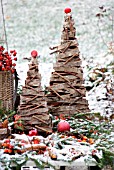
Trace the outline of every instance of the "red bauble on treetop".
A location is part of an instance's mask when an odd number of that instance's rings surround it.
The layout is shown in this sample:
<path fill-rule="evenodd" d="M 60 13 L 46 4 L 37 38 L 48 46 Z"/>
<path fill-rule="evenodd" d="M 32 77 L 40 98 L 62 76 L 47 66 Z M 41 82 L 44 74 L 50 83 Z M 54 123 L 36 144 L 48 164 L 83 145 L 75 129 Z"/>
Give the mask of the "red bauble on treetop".
<path fill-rule="evenodd" d="M 67 14 L 71 12 L 71 8 L 66 8 L 65 7 L 64 12 Z"/>
<path fill-rule="evenodd" d="M 31 52 L 31 56 L 34 58 L 36 58 L 38 56 L 38 52 L 35 50 L 34 50 Z"/>

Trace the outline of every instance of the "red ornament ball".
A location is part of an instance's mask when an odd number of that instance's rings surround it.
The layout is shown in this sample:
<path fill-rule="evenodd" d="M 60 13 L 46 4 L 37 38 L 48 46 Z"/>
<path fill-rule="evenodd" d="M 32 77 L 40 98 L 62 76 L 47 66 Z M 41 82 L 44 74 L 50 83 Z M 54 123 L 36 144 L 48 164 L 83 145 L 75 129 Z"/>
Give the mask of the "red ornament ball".
<path fill-rule="evenodd" d="M 70 131 L 70 125 L 67 121 L 63 120 L 62 120 L 58 123 L 57 128 L 58 132 L 61 132 Z"/>
<path fill-rule="evenodd" d="M 38 131 L 35 129 L 31 130 L 30 130 L 28 135 L 31 136 L 37 136 L 38 135 Z"/>
<path fill-rule="evenodd" d="M 38 56 L 38 52 L 35 50 L 34 50 L 31 52 L 31 56 L 34 58 L 36 58 Z"/>
<path fill-rule="evenodd" d="M 64 12 L 67 14 L 71 12 L 71 8 L 66 8 L 65 7 Z"/>

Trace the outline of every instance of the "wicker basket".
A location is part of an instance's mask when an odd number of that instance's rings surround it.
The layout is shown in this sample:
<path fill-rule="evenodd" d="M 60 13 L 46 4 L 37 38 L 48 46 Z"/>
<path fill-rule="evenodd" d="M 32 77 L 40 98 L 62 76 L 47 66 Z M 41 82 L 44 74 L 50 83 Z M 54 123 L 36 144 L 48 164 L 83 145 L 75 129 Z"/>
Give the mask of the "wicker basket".
<path fill-rule="evenodd" d="M 13 102 L 14 88 L 14 81 L 13 74 L 11 72 L 7 71 L 0 71 L 0 108 L 5 108 L 7 110 L 13 110 L 13 106 L 14 100 Z"/>
<path fill-rule="evenodd" d="M 9 134 L 10 136 L 10 130 L 9 132 L 8 128 L 0 128 L 0 140 L 2 140 L 6 138 L 8 138 Z"/>

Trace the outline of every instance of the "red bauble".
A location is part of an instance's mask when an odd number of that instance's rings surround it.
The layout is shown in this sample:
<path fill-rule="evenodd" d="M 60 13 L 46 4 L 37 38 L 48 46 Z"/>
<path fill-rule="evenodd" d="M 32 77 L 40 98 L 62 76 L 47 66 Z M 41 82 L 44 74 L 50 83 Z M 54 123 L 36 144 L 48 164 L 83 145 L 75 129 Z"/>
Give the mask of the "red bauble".
<path fill-rule="evenodd" d="M 36 58 L 38 56 L 38 52 L 35 50 L 34 50 L 31 52 L 31 56 L 34 58 Z"/>
<path fill-rule="evenodd" d="M 58 124 L 57 128 L 58 132 L 61 132 L 70 131 L 70 125 L 67 121 L 63 120 L 61 120 Z"/>
<path fill-rule="evenodd" d="M 29 136 L 37 136 L 38 134 L 37 130 L 35 129 L 29 131 Z"/>
<path fill-rule="evenodd" d="M 64 12 L 67 14 L 71 12 L 71 8 L 66 8 L 65 7 Z"/>

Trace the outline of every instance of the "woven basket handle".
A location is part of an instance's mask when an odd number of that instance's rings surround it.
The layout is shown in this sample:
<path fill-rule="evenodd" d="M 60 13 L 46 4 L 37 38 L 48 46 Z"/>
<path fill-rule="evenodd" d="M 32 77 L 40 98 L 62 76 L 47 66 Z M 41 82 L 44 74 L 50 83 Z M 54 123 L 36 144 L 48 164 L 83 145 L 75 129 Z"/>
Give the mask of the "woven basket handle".
<path fill-rule="evenodd" d="M 18 77 L 17 71 L 15 71 L 14 76 L 15 85 L 14 96 L 14 108 L 15 110 L 15 105 L 17 97 L 18 82 L 19 78 Z"/>

